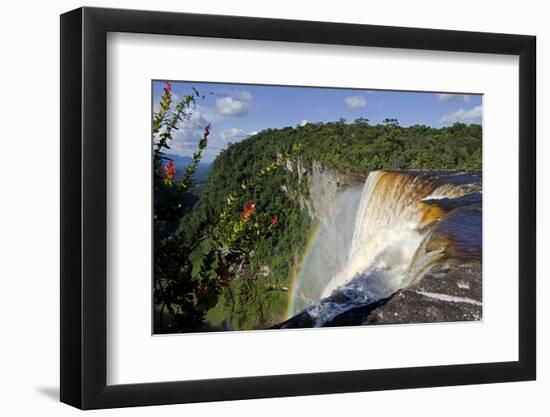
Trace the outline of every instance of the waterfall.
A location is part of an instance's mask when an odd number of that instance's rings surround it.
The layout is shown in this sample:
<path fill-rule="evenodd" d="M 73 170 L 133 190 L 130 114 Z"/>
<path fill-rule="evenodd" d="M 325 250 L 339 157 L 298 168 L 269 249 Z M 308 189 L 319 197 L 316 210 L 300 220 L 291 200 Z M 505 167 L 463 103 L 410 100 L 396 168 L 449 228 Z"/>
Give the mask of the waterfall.
<path fill-rule="evenodd" d="M 424 202 L 421 200 L 432 192 L 432 182 L 429 178 L 403 173 L 377 171 L 370 174 L 365 184 L 356 217 L 354 234 L 347 264 L 325 287 L 322 296 L 327 298 L 335 289 L 367 271 L 376 271 L 384 276 L 384 285 L 388 291 L 394 291 L 400 288 L 402 280 L 419 246 L 428 231 L 427 225 L 439 219 L 444 212 L 438 207 Z"/>
<path fill-rule="evenodd" d="M 322 297 L 323 291 L 335 275 L 340 272 L 347 263 L 354 232 L 355 218 L 361 195 L 361 188 L 352 187 L 341 193 L 326 217 L 315 229 L 314 237 L 311 241 L 301 269 L 295 296 L 291 300 L 288 313 L 288 317 L 318 301 Z"/>
<path fill-rule="evenodd" d="M 435 264 L 442 261 L 451 243 L 449 238 L 438 236 L 436 247 L 427 247 L 432 240 L 435 227 L 448 213 L 445 204 L 481 190 L 480 182 L 475 184 L 465 184 L 465 179 L 471 179 L 472 174 L 374 171 L 369 174 L 362 189 L 351 189 L 341 195 L 336 204 L 335 208 L 323 222 L 304 261 L 290 311 L 291 316 L 305 309 L 319 326 L 351 308 L 368 304 L 389 296 L 401 289 L 417 281 Z"/>

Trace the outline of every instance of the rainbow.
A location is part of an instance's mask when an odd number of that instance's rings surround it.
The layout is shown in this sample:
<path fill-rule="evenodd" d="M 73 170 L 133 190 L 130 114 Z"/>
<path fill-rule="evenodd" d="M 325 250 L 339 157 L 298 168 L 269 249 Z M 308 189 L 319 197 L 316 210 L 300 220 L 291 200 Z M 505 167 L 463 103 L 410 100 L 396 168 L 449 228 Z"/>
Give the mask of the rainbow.
<path fill-rule="evenodd" d="M 429 230 L 426 226 L 433 224 L 444 216 L 444 211 L 436 205 L 422 201 L 434 191 L 434 179 L 408 173 L 384 171 L 372 171 L 362 187 L 353 187 L 343 191 L 334 201 L 328 203 L 329 209 L 326 216 L 312 226 L 305 246 L 291 273 L 288 301 L 285 317 L 290 319 L 303 305 L 304 294 L 311 299 L 305 303 L 311 304 L 329 296 L 337 289 L 344 286 L 354 277 L 364 276 L 365 286 L 369 282 L 369 274 L 381 283 L 371 285 L 362 297 L 372 296 L 372 291 L 393 292 L 406 283 L 411 262 L 416 258 L 415 253 Z"/>
<path fill-rule="evenodd" d="M 349 229 L 353 230 L 353 226 L 362 186 L 350 188 L 333 201 L 327 204 L 327 212 L 322 220 L 316 220 L 310 229 L 306 243 L 301 255 L 294 267 L 291 274 L 288 303 L 285 316 L 288 319 L 296 313 L 297 302 L 300 301 L 300 291 L 304 281 L 304 274 L 309 266 L 315 263 L 314 255 L 319 255 L 315 253 L 314 243 L 319 243 L 319 238 L 322 233 L 327 234 L 327 229 L 334 226 L 335 220 L 338 224 L 339 229 L 346 218 L 350 222 Z M 351 241 L 352 235 L 346 237 L 342 236 L 347 241 Z M 355 201 L 357 205 L 351 204 L 351 200 Z M 343 249 L 341 246 L 334 251 Z M 327 284 L 320 281 L 322 285 Z M 353 194 L 353 198 L 349 197 Z"/>
<path fill-rule="evenodd" d="M 313 225 L 310 229 L 309 235 L 301 255 L 291 271 L 291 280 L 288 299 L 288 302 L 285 314 L 285 319 L 289 318 L 293 315 L 294 305 L 300 285 L 300 278 L 302 274 L 303 267 L 306 260 L 311 251 L 312 246 L 320 229 L 321 222 L 315 221 Z"/>

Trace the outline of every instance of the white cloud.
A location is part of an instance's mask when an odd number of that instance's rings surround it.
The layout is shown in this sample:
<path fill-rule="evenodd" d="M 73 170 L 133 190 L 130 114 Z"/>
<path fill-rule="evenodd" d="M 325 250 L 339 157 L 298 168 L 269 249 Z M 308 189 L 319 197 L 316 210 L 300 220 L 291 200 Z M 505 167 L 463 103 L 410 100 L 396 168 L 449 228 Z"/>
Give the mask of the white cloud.
<path fill-rule="evenodd" d="M 206 122 L 206 124 L 210 123 L 214 124 L 220 122 L 225 119 L 225 117 L 219 114 L 216 108 L 201 105 L 197 105 L 194 110 L 195 112 L 198 111 Z"/>
<path fill-rule="evenodd" d="M 304 126 L 309 123 L 309 121 L 305 119 L 303 119 L 302 121 L 301 119 L 300 126 Z"/>
<path fill-rule="evenodd" d="M 229 95 L 231 96 L 232 95 L 238 99 L 239 99 L 243 101 L 248 102 L 252 101 L 252 96 L 250 92 L 242 90 L 235 90 Z"/>
<path fill-rule="evenodd" d="M 222 91 L 224 96 L 216 99 L 216 109 L 219 114 L 226 116 L 242 116 L 247 114 L 250 103 L 253 97 L 248 91 L 240 90 Z"/>
<path fill-rule="evenodd" d="M 229 129 L 223 130 L 220 134 L 220 138 L 224 141 L 228 141 L 236 139 L 234 138 L 241 139 L 245 134 L 245 133 L 243 129 L 235 128 L 231 128 Z"/>
<path fill-rule="evenodd" d="M 469 95 L 459 94 L 438 93 L 436 95 L 439 100 L 439 101 L 450 102 L 469 102 Z"/>
<path fill-rule="evenodd" d="M 169 141 L 170 150 L 166 150 L 167 153 L 180 155 L 185 156 L 190 156 L 196 151 L 198 143 L 202 134 L 200 130 L 192 128 L 186 128 L 180 127 L 181 130 L 173 131 L 173 140 Z"/>
<path fill-rule="evenodd" d="M 181 125 L 185 128 L 204 128 L 211 121 L 206 119 L 204 112 L 201 109 L 195 108 L 190 115 L 189 118 L 184 120 Z"/>
<path fill-rule="evenodd" d="M 252 97 L 251 93 L 245 90 L 240 90 L 222 89 L 224 90 L 219 90 L 215 91 L 215 94 L 219 94 L 218 95 L 231 97 L 238 100 L 248 102 L 252 101 L 253 97 Z"/>
<path fill-rule="evenodd" d="M 242 116 L 248 113 L 248 104 L 242 101 L 237 100 L 230 97 L 222 97 L 217 99 L 216 100 L 216 108 L 218 112 L 222 115 L 227 116 Z"/>
<path fill-rule="evenodd" d="M 178 130 L 172 130 L 173 139 L 169 144 L 170 148 L 167 153 L 190 157 L 197 149 L 198 143 L 204 132 L 204 128 L 210 123 L 212 124 L 212 133 L 208 140 L 208 146 L 203 152 L 203 161 L 212 161 L 222 149 L 227 147 L 228 142 L 237 142 L 257 132 L 247 134 L 245 130 L 237 128 L 232 128 L 221 131 L 215 130 L 218 123 L 234 116 L 241 116 L 247 113 L 253 97 L 248 91 L 240 90 L 227 90 L 215 92 L 219 95 L 213 107 L 203 105 L 198 99 L 189 116 L 178 124 Z M 155 98 L 153 110 L 158 112 L 160 96 Z M 178 97 L 173 94 L 171 110 L 174 110 Z"/>
<path fill-rule="evenodd" d="M 465 110 L 462 108 L 454 112 L 449 113 L 441 117 L 440 122 L 444 124 L 464 123 L 468 124 L 473 122 L 477 119 L 482 118 L 482 106 L 480 105 L 468 110 Z"/>
<path fill-rule="evenodd" d="M 176 129 L 172 130 L 172 139 L 167 143 L 171 148 L 164 151 L 168 154 L 174 154 L 182 156 L 191 156 L 197 150 L 198 143 L 204 132 L 204 128 L 210 123 L 214 123 L 224 119 L 224 117 L 218 114 L 215 108 L 203 106 L 197 102 L 191 109 L 186 109 L 187 116 L 183 120 L 179 122 Z M 220 142 L 220 138 L 214 139 L 212 134 L 207 147 L 203 153 L 203 160 L 212 160 L 219 152 L 219 147 L 215 142 Z M 173 93 L 172 96 L 172 102 L 170 110 L 174 112 L 176 104 L 180 101 L 181 97 Z M 154 113 L 159 111 L 160 96 L 156 96 L 154 102 L 153 109 Z"/>
<path fill-rule="evenodd" d="M 346 105 L 350 108 L 362 108 L 364 107 L 368 104 L 363 96 L 350 96 L 345 99 L 345 101 Z"/>
<path fill-rule="evenodd" d="M 185 156 L 190 156 L 196 151 L 198 143 L 203 134 L 205 128 L 211 121 L 210 114 L 216 112 L 201 106 L 197 106 L 192 109 L 190 114 L 177 124 L 177 129 L 172 130 L 172 139 L 168 143 L 170 149 L 166 150 L 167 153 Z M 173 111 L 175 107 L 173 100 L 172 110 Z"/>

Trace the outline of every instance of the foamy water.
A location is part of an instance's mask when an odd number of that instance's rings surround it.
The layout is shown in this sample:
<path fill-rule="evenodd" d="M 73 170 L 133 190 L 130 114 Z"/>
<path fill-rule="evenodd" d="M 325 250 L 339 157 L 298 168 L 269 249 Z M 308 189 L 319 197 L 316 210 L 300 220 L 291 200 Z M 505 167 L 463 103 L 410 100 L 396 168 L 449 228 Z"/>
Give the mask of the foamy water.
<path fill-rule="evenodd" d="M 467 196 L 481 192 L 481 181 L 477 174 L 419 173 L 375 171 L 369 175 L 362 189 L 358 201 L 359 190 L 349 190 L 341 195 L 333 211 L 323 223 L 304 262 L 295 291 L 290 312 L 292 316 L 305 308 L 318 327 L 351 308 L 368 304 L 386 297 L 418 280 L 435 264 L 443 259 L 446 247 L 428 251 L 425 246 L 436 227 L 440 224 L 451 242 L 461 230 L 460 220 L 468 221 L 470 227 L 481 229 L 481 222 L 472 221 L 472 215 L 481 217 L 481 211 L 475 213 L 470 206 L 477 202 L 481 210 L 480 199 L 471 204 Z M 462 206 L 468 206 L 467 215 L 461 214 Z M 473 239 L 481 240 L 480 236 L 471 235 Z"/>

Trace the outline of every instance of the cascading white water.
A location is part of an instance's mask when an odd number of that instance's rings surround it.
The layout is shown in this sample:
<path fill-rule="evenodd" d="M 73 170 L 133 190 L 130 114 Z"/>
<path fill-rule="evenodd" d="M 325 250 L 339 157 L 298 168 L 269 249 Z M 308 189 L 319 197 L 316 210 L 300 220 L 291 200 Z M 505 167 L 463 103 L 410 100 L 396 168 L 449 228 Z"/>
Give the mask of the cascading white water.
<path fill-rule="evenodd" d="M 481 186 L 476 184 L 457 184 L 448 183 L 440 185 L 436 189 L 423 199 L 426 200 L 438 200 L 443 199 L 456 198 L 472 193 L 477 192 L 481 192 Z"/>
<path fill-rule="evenodd" d="M 439 173 L 374 171 L 370 173 L 361 191 L 351 190 L 342 193 L 333 211 L 323 223 L 304 262 L 290 313 L 294 315 L 305 309 L 317 326 L 322 326 L 340 314 L 353 308 L 366 305 L 387 297 L 419 280 L 434 265 L 444 259 L 457 229 L 466 230 L 469 223 L 473 228 L 473 238 L 480 240 L 476 232 L 481 226 L 465 217 L 480 216 L 475 213 L 467 214 L 472 210 L 454 210 L 461 205 L 478 204 L 476 198 L 469 198 L 481 192 L 481 184 L 477 174 L 443 172 Z M 442 233 L 436 231 L 440 225 L 444 225 L 448 210 L 453 210 L 458 221 L 465 221 L 457 228 L 453 222 L 448 222 Z M 432 233 L 438 233 L 437 243 L 434 247 Z M 467 246 L 474 246 L 469 240 Z"/>
<path fill-rule="evenodd" d="M 356 218 L 353 241 L 346 266 L 329 283 L 324 290 L 322 296 L 327 298 L 336 289 L 362 274 L 375 271 L 383 277 L 385 291 L 392 292 L 400 288 L 401 283 L 418 247 L 428 231 L 422 228 L 427 221 L 434 220 L 440 213 L 435 211 L 431 212 L 433 208 L 421 202 L 422 198 L 431 192 L 430 184 L 419 177 L 389 172 L 377 171 L 370 174 L 365 184 Z"/>
<path fill-rule="evenodd" d="M 329 213 L 317 227 L 315 239 L 311 242 L 311 246 L 304 260 L 304 267 L 300 270 L 299 286 L 296 290 L 296 295 L 292 300 L 292 305 L 289 312 L 290 316 L 310 305 L 320 300 L 325 288 L 331 280 L 347 263 L 353 238 L 355 219 L 361 195 L 361 188 L 353 187 L 342 191 L 334 205 L 330 208 Z"/>
<path fill-rule="evenodd" d="M 391 172 L 377 171 L 370 173 L 364 186 L 355 219 L 353 238 L 347 257 L 347 261 L 340 270 L 326 285 L 321 296 L 321 302 L 314 304 L 308 311 L 319 326 L 354 306 L 367 304 L 389 296 L 413 280 L 408 271 L 425 270 L 422 266 L 432 264 L 430 258 L 438 256 L 437 253 L 418 253 L 418 249 L 431 230 L 427 225 L 439 218 L 444 213 L 438 207 L 422 202 L 422 199 L 433 191 L 432 181 L 422 176 Z M 411 268 L 414 259 L 417 267 Z"/>
<path fill-rule="evenodd" d="M 375 171 L 370 173 L 363 187 L 358 201 L 343 193 L 336 206 L 341 208 L 335 211 L 325 220 L 302 269 L 299 287 L 294 298 L 291 314 L 295 314 L 308 305 L 307 311 L 319 326 L 348 309 L 387 297 L 413 280 L 419 271 L 424 271 L 439 254 L 434 252 L 428 253 L 418 250 L 430 232 L 429 225 L 442 216 L 443 212 L 437 205 L 421 201 L 434 190 L 433 179 L 424 175 L 400 172 Z"/>

